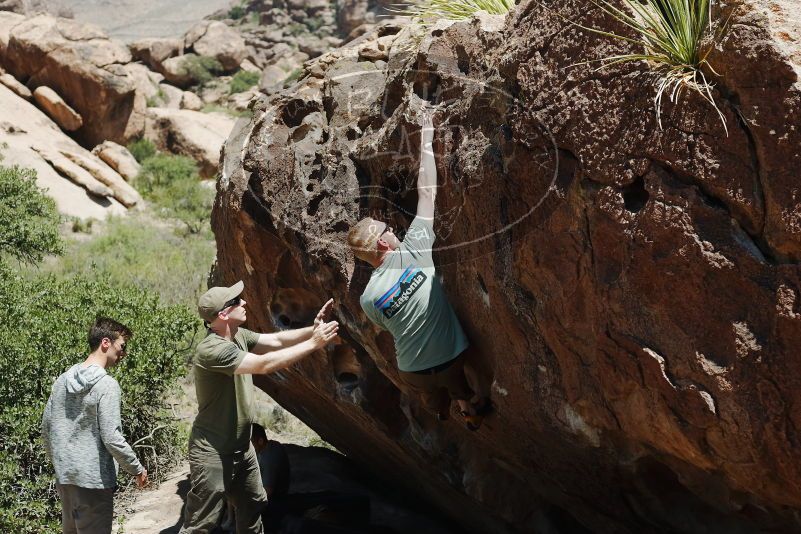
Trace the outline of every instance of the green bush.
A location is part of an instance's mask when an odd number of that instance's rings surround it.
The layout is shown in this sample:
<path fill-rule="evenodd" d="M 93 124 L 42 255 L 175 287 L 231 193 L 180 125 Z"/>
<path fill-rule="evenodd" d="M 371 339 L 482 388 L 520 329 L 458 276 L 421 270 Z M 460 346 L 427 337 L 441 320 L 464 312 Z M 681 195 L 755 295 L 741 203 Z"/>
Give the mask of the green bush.
<path fill-rule="evenodd" d="M 256 85 L 260 79 L 260 73 L 240 70 L 231 78 L 229 93 L 231 94 L 243 92 Z"/>
<path fill-rule="evenodd" d="M 223 72 L 223 68 L 221 64 L 216 58 L 207 56 L 189 56 L 184 59 L 181 65 L 183 71 L 193 79 L 198 85 L 202 86 L 210 81 L 218 75 Z"/>
<path fill-rule="evenodd" d="M 149 201 L 155 204 L 163 215 L 180 220 L 190 233 L 198 233 L 208 226 L 209 218 L 214 196 L 214 190 L 201 184 L 196 163 L 188 157 L 158 153 L 142 160 L 142 169 L 135 183 L 137 190 Z"/>
<path fill-rule="evenodd" d="M 324 21 L 322 17 L 314 16 L 315 17 L 310 17 L 304 20 L 304 24 L 310 33 L 317 33 L 320 28 L 324 25 Z"/>
<path fill-rule="evenodd" d="M 41 261 L 45 254 L 56 254 L 62 251 L 62 242 L 57 230 L 60 218 L 53 200 L 45 195 L 36 184 L 36 172 L 30 169 L 0 166 L 0 242 L 0 262 L 9 257 L 24 263 L 35 263 Z"/>
<path fill-rule="evenodd" d="M 158 430 L 138 447 L 140 455 L 157 479 L 175 459 L 180 450 L 177 426 L 164 414 L 163 396 L 184 369 L 184 357 L 179 351 L 190 344 L 187 335 L 197 330 L 197 321 L 186 307 L 165 308 L 159 305 L 158 296 L 122 285 L 91 281 L 72 272 L 62 278 L 36 276 L 26 280 L 0 261 L 0 314 L 13 319 L 0 322 L 0 425 L 0 532 L 37 533 L 56 530 L 60 513 L 52 482 L 52 467 L 45 455 L 40 433 L 41 414 L 53 379 L 71 364 L 81 360 L 86 355 L 85 339 L 87 327 L 97 313 L 117 317 L 137 331 L 137 347 L 121 366 L 119 379 L 124 392 L 132 395 L 123 407 L 126 432 L 132 442 Z M 4 200 L 0 208 L 0 251 L 29 263 L 39 262 L 44 254 L 62 252 L 63 246 L 58 231 L 59 217 L 52 202 L 34 185 L 35 173 L 26 169 L 0 167 L 0 191 Z"/>
<path fill-rule="evenodd" d="M 144 138 L 141 138 L 129 144 L 127 147 L 136 160 L 141 164 L 147 159 L 156 155 L 157 151 L 155 145 L 150 141 Z"/>
<path fill-rule="evenodd" d="M 47 276 L 27 280 L 5 268 L 0 268 L 0 314 L 14 321 L 0 321 L 0 377 L 0 434 L 3 438 L 0 442 L 0 531 L 32 534 L 57 530 L 60 506 L 54 491 L 52 466 L 45 454 L 40 431 L 41 417 L 53 380 L 69 367 L 85 358 L 88 349 L 85 338 L 88 327 L 98 314 L 113 317 L 131 327 L 134 332 L 128 355 L 112 373 L 119 380 L 123 393 L 122 413 L 124 433 L 130 444 L 142 440 L 134 449 L 157 481 L 182 453 L 176 426 L 164 408 L 163 400 L 182 373 L 192 334 L 197 331 L 198 322 L 193 313 L 183 306 L 163 307 L 156 295 L 133 288 L 78 277 L 63 279 Z M 129 476 L 121 473 L 119 484 L 124 487 L 131 482 Z"/>
<path fill-rule="evenodd" d="M 246 10 L 245 6 L 241 5 L 236 5 L 231 8 L 228 12 L 228 17 L 234 20 L 238 20 L 242 18 L 246 15 Z"/>

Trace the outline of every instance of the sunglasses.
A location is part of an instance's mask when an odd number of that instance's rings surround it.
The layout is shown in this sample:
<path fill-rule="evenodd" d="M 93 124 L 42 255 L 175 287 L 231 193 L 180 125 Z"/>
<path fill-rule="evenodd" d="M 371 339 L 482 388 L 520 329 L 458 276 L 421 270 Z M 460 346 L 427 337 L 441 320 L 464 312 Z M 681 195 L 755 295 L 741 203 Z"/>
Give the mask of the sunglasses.
<path fill-rule="evenodd" d="M 239 305 L 241 302 L 241 298 L 238 296 L 226 302 L 223 306 L 219 311 L 221 311 L 230 307 L 234 307 Z"/>

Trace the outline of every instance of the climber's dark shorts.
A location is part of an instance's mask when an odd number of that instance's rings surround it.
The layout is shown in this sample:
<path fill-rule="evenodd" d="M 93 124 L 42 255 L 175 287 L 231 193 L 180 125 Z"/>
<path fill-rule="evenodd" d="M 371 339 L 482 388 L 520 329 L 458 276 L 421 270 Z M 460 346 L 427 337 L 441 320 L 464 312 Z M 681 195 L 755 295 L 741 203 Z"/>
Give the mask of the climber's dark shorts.
<path fill-rule="evenodd" d="M 419 395 L 425 409 L 435 414 L 440 413 L 447 414 L 451 400 L 461 400 L 470 401 L 474 394 L 467 382 L 464 372 L 465 359 L 470 347 L 452 360 L 441 365 L 424 371 L 410 372 L 399 371 L 400 378 L 408 387 L 410 391 Z"/>

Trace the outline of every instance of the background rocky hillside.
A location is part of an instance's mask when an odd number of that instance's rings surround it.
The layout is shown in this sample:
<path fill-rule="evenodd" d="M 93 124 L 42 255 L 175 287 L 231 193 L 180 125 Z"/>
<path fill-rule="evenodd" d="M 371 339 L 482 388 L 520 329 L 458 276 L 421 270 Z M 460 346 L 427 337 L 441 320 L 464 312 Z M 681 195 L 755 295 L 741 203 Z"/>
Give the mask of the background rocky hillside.
<path fill-rule="evenodd" d="M 226 144 L 212 222 L 218 245 L 218 281 L 244 280 L 253 328 L 271 330 L 307 321 L 329 295 L 336 298 L 344 343 L 287 371 L 260 380 L 262 387 L 342 451 L 418 492 L 473 531 L 602 532 L 787 532 L 799 530 L 799 361 L 796 354 L 801 338 L 801 208 L 798 185 L 801 112 L 798 24 L 790 2 L 747 0 L 734 12 L 729 33 L 709 61 L 719 74 L 715 98 L 727 121 L 728 136 L 714 110 L 697 95 L 684 93 L 679 105 L 666 104 L 661 131 L 653 113 L 654 79 L 641 63 L 598 71 L 577 62 L 623 51 L 621 45 L 572 26 L 566 19 L 620 32 L 626 30 L 582 0 L 543 4 L 525 0 L 507 17 L 480 17 L 466 23 L 441 24 L 422 34 L 387 23 L 306 64 L 296 84 L 260 101 L 249 124 L 239 124 Z M 396 374 L 391 336 L 372 327 L 357 302 L 370 272 L 349 255 L 343 243 L 349 225 L 368 213 L 387 218 L 396 229 L 406 227 L 415 205 L 419 110 L 423 99 L 437 105 L 435 149 L 442 191 L 438 197 L 437 258 L 446 290 L 481 358 L 476 364 L 498 410 L 477 433 L 468 433 L 457 420 L 438 424 L 401 390 Z"/>
<path fill-rule="evenodd" d="M 51 2 L 6 2 L 0 5 L 0 83 L 5 87 L 2 96 L 6 112 L 0 133 L 0 143 L 5 143 L 7 163 L 36 167 L 42 185 L 50 188 L 62 212 L 77 217 L 102 217 L 109 213 L 124 213 L 114 201 L 133 208 L 140 200 L 128 190 L 126 199 L 108 189 L 110 180 L 124 190 L 137 172 L 127 176 L 86 152 L 109 141 L 123 146 L 145 137 L 160 150 L 193 158 L 199 165 L 201 177 L 212 178 L 217 171 L 220 149 L 238 116 L 249 115 L 249 105 L 254 98 L 275 93 L 299 78 L 304 63 L 367 31 L 381 7 L 370 3 L 358 16 L 346 17 L 349 10 L 326 3 L 276 0 L 271 2 L 258 1 L 230 6 L 211 15 L 210 19 L 197 21 L 198 15 L 212 5 L 192 5 L 193 24 L 185 32 L 180 25 L 171 26 L 172 36 L 137 39 L 126 44 L 109 36 L 105 30 L 86 22 L 89 6 L 83 5 L 73 14 L 68 4 Z M 103 5 L 93 16 L 98 17 L 110 10 L 126 12 L 119 23 L 151 6 L 144 3 L 129 11 L 116 4 Z M 107 30 L 114 17 L 97 18 Z M 72 18 L 67 18 L 42 12 L 43 8 Z M 75 141 L 86 150 L 79 152 Z"/>

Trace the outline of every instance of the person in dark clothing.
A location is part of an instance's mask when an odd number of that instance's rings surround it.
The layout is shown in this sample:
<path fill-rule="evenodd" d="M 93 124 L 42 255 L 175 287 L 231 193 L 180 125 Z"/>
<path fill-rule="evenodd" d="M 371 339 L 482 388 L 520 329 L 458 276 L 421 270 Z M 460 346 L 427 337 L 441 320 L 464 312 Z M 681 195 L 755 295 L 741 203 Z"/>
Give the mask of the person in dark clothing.
<path fill-rule="evenodd" d="M 258 424 L 253 424 L 251 439 L 257 455 L 263 485 L 268 498 L 282 498 L 288 496 L 291 469 L 289 459 L 284 446 L 280 442 L 268 439 L 264 427 Z"/>

